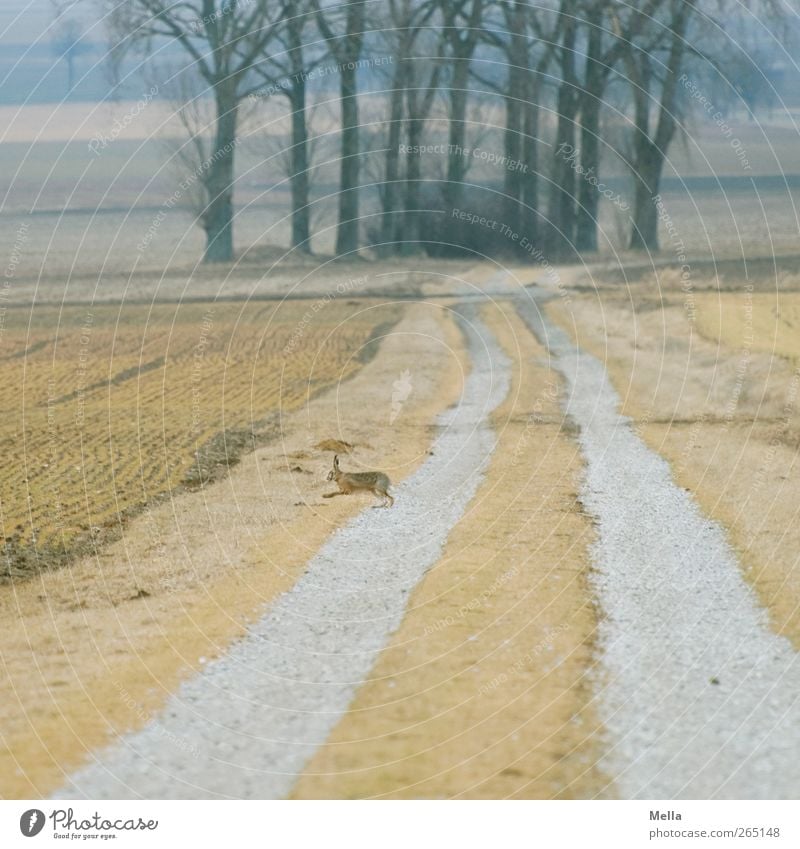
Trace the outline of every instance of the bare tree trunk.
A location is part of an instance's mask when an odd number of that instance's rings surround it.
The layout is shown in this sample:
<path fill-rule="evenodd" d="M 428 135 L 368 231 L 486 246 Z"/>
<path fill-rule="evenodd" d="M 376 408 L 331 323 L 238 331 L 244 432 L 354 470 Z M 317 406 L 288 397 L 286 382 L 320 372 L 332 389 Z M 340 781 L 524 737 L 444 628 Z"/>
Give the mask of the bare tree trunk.
<path fill-rule="evenodd" d="M 665 156 L 665 152 L 658 149 L 649 138 L 643 137 L 638 140 L 634 174 L 634 217 L 629 246 L 630 250 L 645 251 L 659 251 L 658 231 L 658 212 L 656 203 Z"/>
<path fill-rule="evenodd" d="M 467 159 L 464 154 L 466 131 L 466 114 L 468 93 L 467 89 L 469 78 L 469 58 L 454 58 L 454 65 L 450 89 L 449 141 L 446 181 L 444 195 L 446 206 L 455 209 L 461 206 L 463 194 L 463 180 L 466 173 Z"/>
<path fill-rule="evenodd" d="M 408 83 L 408 62 L 398 62 L 393 76 L 389 115 L 389 130 L 385 163 L 385 172 L 382 190 L 381 253 L 389 254 L 395 251 L 395 234 L 398 229 L 396 212 L 398 204 L 400 185 L 400 144 L 402 136 L 403 105 Z M 404 51 L 402 55 L 408 55 Z"/>
<path fill-rule="evenodd" d="M 522 213 L 521 229 L 532 245 L 537 243 L 540 229 L 538 217 L 539 199 L 539 166 L 538 157 L 539 109 L 539 86 L 537 81 L 529 87 L 529 100 L 525 107 L 524 120 L 524 137 L 522 158 L 524 163 L 524 169 L 520 178 Z"/>
<path fill-rule="evenodd" d="M 306 85 L 301 72 L 290 91 L 290 100 L 292 111 L 292 120 L 291 175 L 290 179 L 292 202 L 292 247 L 303 253 L 311 254 L 309 190 L 309 165 L 306 111 Z"/>
<path fill-rule="evenodd" d="M 407 122 L 407 143 L 412 150 L 417 149 L 421 143 L 427 119 L 430 113 L 439 84 L 442 67 L 442 41 L 439 42 L 439 52 L 432 68 L 423 85 L 418 71 L 412 70 L 405 90 Z M 422 176 L 422 157 L 411 153 L 406 160 L 404 210 L 402 221 L 402 231 L 400 235 L 401 253 L 407 255 L 419 252 L 423 236 L 420 215 L 420 203 Z"/>
<path fill-rule="evenodd" d="M 230 262 L 233 258 L 233 210 L 234 154 L 237 136 L 237 122 L 238 100 L 232 86 L 226 82 L 217 86 L 215 94 L 217 116 L 214 148 L 209 159 L 205 185 L 208 203 L 202 215 L 202 222 L 206 237 L 205 262 Z"/>
<path fill-rule="evenodd" d="M 355 64 L 354 60 L 344 63 L 340 75 L 341 119 L 342 123 L 341 138 L 339 202 L 337 235 L 336 242 L 336 253 L 340 255 L 357 252 L 359 245 L 359 189 L 358 185 L 360 168 L 359 110 L 357 96 L 357 84 Z"/>
<path fill-rule="evenodd" d="M 651 60 L 648 54 L 641 51 L 630 52 L 628 56 L 629 75 L 634 87 L 635 120 L 633 174 L 635 184 L 633 222 L 629 246 L 630 250 L 655 251 L 659 249 L 657 199 L 667 151 L 676 130 L 676 103 L 678 78 L 687 48 L 686 35 L 689 21 L 695 10 L 697 0 L 674 0 L 669 28 L 669 51 L 662 85 L 655 131 L 650 136 L 650 100 L 649 93 L 652 76 Z"/>
<path fill-rule="evenodd" d="M 340 179 L 338 202 L 338 220 L 336 242 L 336 252 L 340 255 L 358 252 L 359 245 L 359 185 L 360 163 L 359 115 L 357 80 L 357 66 L 362 50 L 365 20 L 365 0 L 352 0 L 344 9 L 345 19 L 343 35 L 337 36 L 329 25 L 320 3 L 316 0 L 314 4 L 317 22 L 331 54 L 339 64 L 341 124 Z"/>
<path fill-rule="evenodd" d="M 420 216 L 420 201 L 422 157 L 411 154 L 407 161 L 405 182 L 404 221 L 404 236 L 401 244 L 403 254 L 410 254 L 419 250 L 421 239 Z M 407 135 L 409 147 L 413 148 L 420 144 L 426 120 L 416 117 L 409 118 Z"/>
<path fill-rule="evenodd" d="M 484 6 L 484 0 L 472 0 L 469 14 L 464 15 L 466 1 L 440 0 L 444 15 L 444 34 L 450 45 L 450 58 L 452 70 L 449 88 L 450 102 L 447 175 L 443 195 L 446 206 L 459 209 L 463 196 L 463 181 L 467 168 L 467 158 L 464 154 L 470 63 L 479 39 Z M 466 18 L 462 24 L 459 19 L 462 15 Z"/>
<path fill-rule="evenodd" d="M 309 160 L 307 118 L 307 96 L 302 34 L 306 19 L 298 17 L 289 17 L 286 27 L 287 39 L 291 61 L 292 83 L 287 93 L 292 111 L 291 120 L 291 130 L 290 179 L 292 202 L 292 230 L 291 241 L 292 247 L 303 253 L 311 254 L 311 246 L 309 191 Z"/>
<path fill-rule="evenodd" d="M 504 215 L 506 224 L 516 231 L 520 230 L 524 216 L 521 204 L 523 193 L 523 187 L 517 163 L 521 162 L 523 143 L 523 107 L 525 103 L 528 58 L 528 50 L 525 14 L 525 6 L 517 0 L 507 14 L 506 19 L 510 39 L 507 52 L 509 63 L 505 106 L 504 155 L 506 159 L 506 169 L 504 175 Z"/>
<path fill-rule="evenodd" d="M 570 155 L 575 151 L 576 121 L 579 101 L 575 65 L 576 24 L 574 18 L 565 9 L 568 0 L 563 0 L 560 14 L 564 22 L 561 49 L 561 69 L 562 79 L 557 96 L 557 125 L 549 195 L 548 213 L 550 230 L 550 249 L 554 256 L 565 258 L 573 252 L 575 218 L 575 196 L 576 176 Z"/>
<path fill-rule="evenodd" d="M 230 261 L 233 257 L 233 220 L 234 156 L 237 143 L 237 110 L 241 101 L 257 89 L 245 89 L 244 84 L 256 72 L 256 65 L 270 54 L 270 45 L 284 26 L 287 14 L 294 14 L 296 5 L 256 0 L 245 5 L 234 1 L 218 4 L 210 0 L 188 0 L 167 3 L 160 0 L 97 0 L 99 9 L 110 26 L 118 45 L 138 45 L 149 49 L 154 41 L 167 37 L 188 63 L 182 70 L 192 69 L 215 94 L 215 135 L 209 156 L 206 152 L 205 126 L 189 132 L 194 151 L 200 154 L 201 162 L 193 171 L 189 185 L 202 186 L 204 205 L 199 212 L 199 221 L 207 237 L 203 260 L 209 262 Z"/>
<path fill-rule="evenodd" d="M 579 181 L 575 237 L 576 248 L 580 251 L 597 251 L 599 195 L 597 187 L 585 177 L 592 175 L 598 177 L 600 153 L 599 143 L 601 98 L 607 83 L 608 71 L 602 60 L 602 11 L 594 5 L 586 19 L 589 28 L 584 78 L 581 94 L 581 130 L 580 161 L 584 178 Z"/>

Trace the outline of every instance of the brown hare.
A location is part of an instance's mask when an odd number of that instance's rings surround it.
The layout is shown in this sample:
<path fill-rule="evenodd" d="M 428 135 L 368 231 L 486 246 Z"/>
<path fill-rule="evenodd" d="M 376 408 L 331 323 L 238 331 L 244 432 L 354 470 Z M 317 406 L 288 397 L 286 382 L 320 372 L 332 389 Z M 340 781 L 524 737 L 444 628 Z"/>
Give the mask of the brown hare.
<path fill-rule="evenodd" d="M 334 455 L 333 467 L 327 477 L 327 481 L 336 481 L 340 491 L 329 493 L 324 493 L 322 498 L 330 498 L 340 495 L 348 495 L 356 491 L 368 491 L 383 498 L 383 503 L 374 507 L 391 507 L 395 500 L 388 492 L 391 482 L 386 474 L 376 471 L 346 473 L 339 469 L 338 455 Z"/>

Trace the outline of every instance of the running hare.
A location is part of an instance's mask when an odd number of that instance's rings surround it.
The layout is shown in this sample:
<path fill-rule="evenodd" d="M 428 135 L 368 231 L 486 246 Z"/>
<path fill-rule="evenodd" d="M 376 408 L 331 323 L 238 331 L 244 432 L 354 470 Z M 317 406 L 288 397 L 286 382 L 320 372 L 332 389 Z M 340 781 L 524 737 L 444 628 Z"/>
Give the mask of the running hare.
<path fill-rule="evenodd" d="M 340 495 L 348 495 L 355 491 L 368 491 L 383 498 L 383 504 L 374 506 L 391 507 L 395 499 L 387 492 L 391 483 L 387 475 L 381 472 L 374 471 L 349 473 L 341 471 L 339 467 L 338 455 L 334 455 L 333 467 L 327 477 L 327 481 L 335 481 L 339 488 L 338 492 L 327 493 L 323 494 L 323 498 L 330 498 Z"/>

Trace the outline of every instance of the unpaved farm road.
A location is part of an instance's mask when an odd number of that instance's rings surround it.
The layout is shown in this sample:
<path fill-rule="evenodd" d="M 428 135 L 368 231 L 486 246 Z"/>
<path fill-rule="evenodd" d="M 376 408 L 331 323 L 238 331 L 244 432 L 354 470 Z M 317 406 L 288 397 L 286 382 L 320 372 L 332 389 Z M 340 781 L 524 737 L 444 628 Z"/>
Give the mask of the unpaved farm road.
<path fill-rule="evenodd" d="M 581 351 L 542 315 L 541 305 L 555 293 L 548 286 L 520 294 L 501 273 L 484 284 L 486 296 L 511 298 L 520 316 L 549 351 L 566 384 L 565 410 L 577 427 L 586 470 L 580 500 L 598 525 L 593 557 L 593 589 L 601 614 L 597 647 L 600 671 L 593 676 L 594 700 L 605 728 L 603 767 L 621 798 L 796 798 L 800 788 L 800 665 L 788 641 L 774 634 L 746 584 L 721 528 L 703 517 L 690 495 L 673 483 L 668 465 L 644 445 L 618 410 L 620 402 L 599 360 Z M 274 798 L 288 795 L 306 764 L 339 721 L 404 613 L 410 591 L 437 560 L 450 530 L 466 512 L 496 443 L 488 418 L 509 390 L 510 364 L 473 304 L 461 308 L 472 366 L 459 404 L 440 418 L 441 433 L 428 460 L 397 491 L 397 506 L 387 511 L 367 509 L 335 534 L 309 563 L 304 575 L 234 647 L 175 693 L 160 716 L 142 730 L 125 736 L 72 776 L 57 798 Z"/>

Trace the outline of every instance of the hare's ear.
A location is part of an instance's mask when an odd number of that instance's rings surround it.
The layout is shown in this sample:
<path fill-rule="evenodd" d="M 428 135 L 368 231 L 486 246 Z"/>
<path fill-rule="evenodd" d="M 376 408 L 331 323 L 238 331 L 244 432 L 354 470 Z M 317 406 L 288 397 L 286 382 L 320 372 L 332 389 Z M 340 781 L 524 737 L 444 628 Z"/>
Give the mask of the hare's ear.
<path fill-rule="evenodd" d="M 339 469 L 338 456 L 339 455 L 334 455 L 333 465 L 334 469 L 338 470 Z"/>

